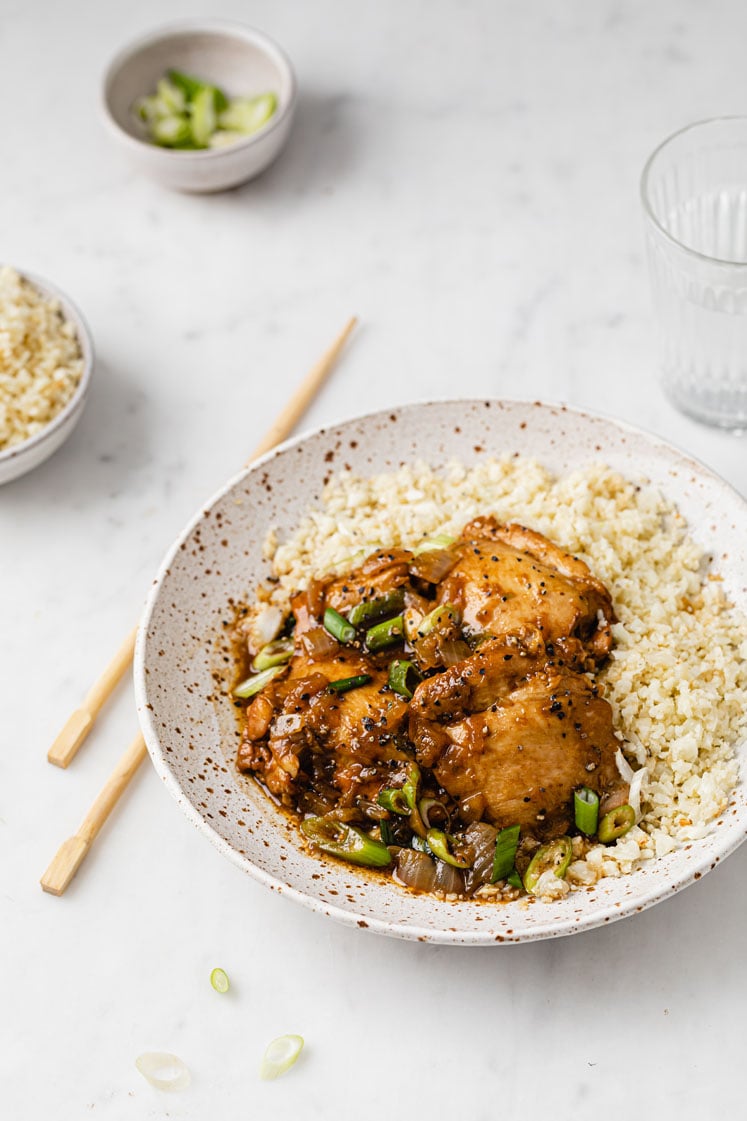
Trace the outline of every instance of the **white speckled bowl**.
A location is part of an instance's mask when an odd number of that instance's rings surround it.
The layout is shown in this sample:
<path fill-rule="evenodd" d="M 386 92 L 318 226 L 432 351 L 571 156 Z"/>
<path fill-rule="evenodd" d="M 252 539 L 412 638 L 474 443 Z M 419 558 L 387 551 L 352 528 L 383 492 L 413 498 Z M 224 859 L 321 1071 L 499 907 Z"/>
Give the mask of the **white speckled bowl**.
<path fill-rule="evenodd" d="M 72 397 L 61 411 L 39 432 L 23 442 L 0 451 L 0 485 L 20 477 L 41 464 L 60 448 L 70 435 L 80 419 L 88 397 L 94 365 L 93 343 L 87 327 L 79 311 L 64 293 L 46 280 L 28 272 L 21 272 L 22 276 L 47 297 L 58 301 L 64 318 L 73 324 L 80 345 L 83 358 L 83 371 L 81 379 Z"/>
<path fill-rule="evenodd" d="M 743 781 L 711 833 L 628 877 L 603 880 L 593 888 L 553 903 L 522 901 L 506 905 L 448 902 L 407 892 L 385 878 L 359 872 L 335 860 L 310 857 L 298 844 L 296 829 L 252 781 L 235 772 L 236 725 L 230 700 L 222 695 L 212 675 L 219 663 L 230 599 L 243 602 L 268 571 L 261 545 L 271 525 L 282 535 L 292 530 L 308 507 L 318 502 L 324 478 L 343 463 L 364 474 L 393 469 L 405 461 L 426 457 L 434 466 L 454 456 L 470 465 L 483 454 L 513 452 L 536 457 L 557 474 L 600 460 L 631 478 L 647 477 L 676 502 L 704 550 L 712 550 L 728 596 L 747 612 L 747 504 L 723 481 L 695 461 L 652 436 L 609 420 L 557 406 L 502 401 L 460 401 L 411 405 L 333 426 L 282 446 L 229 483 L 198 513 L 166 557 L 148 600 L 137 643 L 135 678 L 141 724 L 156 770 L 191 820 L 233 861 L 273 889 L 344 922 L 386 934 L 425 941 L 474 945 L 523 941 L 575 933 L 638 912 L 699 879 L 742 842 L 747 831 L 747 792 Z"/>
<path fill-rule="evenodd" d="M 218 20 L 187 20 L 153 31 L 125 48 L 110 64 L 103 79 L 102 100 L 105 121 L 112 136 L 135 166 L 162 186 L 184 192 L 207 193 L 230 189 L 257 176 L 278 156 L 288 137 L 296 107 L 296 80 L 290 62 L 280 47 L 265 35 L 241 24 Z M 277 111 L 262 129 L 244 140 L 224 148 L 190 151 L 172 150 L 149 143 L 144 126 L 131 109 L 138 98 L 153 92 L 159 79 L 173 67 L 214 83 L 232 96 L 251 96 L 272 90 L 278 97 Z"/>

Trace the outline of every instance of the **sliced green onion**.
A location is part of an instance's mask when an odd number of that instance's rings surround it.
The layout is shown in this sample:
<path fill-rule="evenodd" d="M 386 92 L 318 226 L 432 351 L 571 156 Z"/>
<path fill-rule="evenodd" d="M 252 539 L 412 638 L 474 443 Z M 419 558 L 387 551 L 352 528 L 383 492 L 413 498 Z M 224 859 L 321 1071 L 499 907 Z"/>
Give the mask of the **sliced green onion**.
<path fill-rule="evenodd" d="M 185 1089 L 189 1086 L 191 1080 L 189 1070 L 181 1059 L 174 1054 L 162 1052 L 147 1052 L 138 1056 L 135 1061 L 136 1068 L 154 1088 L 164 1091 L 177 1091 Z"/>
<path fill-rule="evenodd" d="M 517 870 L 515 868 L 506 879 L 507 884 L 518 889 L 523 889 L 523 882 Z"/>
<path fill-rule="evenodd" d="M 158 118 L 151 123 L 151 136 L 154 142 L 161 146 L 177 147 L 192 143 L 192 135 L 188 121 L 182 116 L 171 115 Z"/>
<path fill-rule="evenodd" d="M 431 538 L 426 539 L 411 549 L 413 555 L 417 556 L 424 552 L 447 548 L 454 544 L 456 539 L 446 534 L 438 534 Z"/>
<path fill-rule="evenodd" d="M 353 689 L 361 687 L 367 684 L 372 680 L 371 675 L 367 674 L 362 674 L 329 682 L 329 688 L 335 692 L 340 694 L 345 693 Z"/>
<path fill-rule="evenodd" d="M 539 849 L 531 860 L 524 876 L 524 886 L 528 892 L 535 893 L 540 878 L 546 872 L 552 872 L 559 880 L 564 878 L 572 856 L 572 844 L 569 837 L 565 836 L 553 841 Z"/>
<path fill-rule="evenodd" d="M 444 862 L 454 867 L 462 869 L 470 867 L 473 861 L 466 856 L 453 852 L 453 838 L 441 830 L 431 828 L 427 831 L 426 842 L 433 855 Z"/>
<path fill-rule="evenodd" d="M 252 662 L 252 669 L 258 673 L 274 666 L 285 664 L 292 657 L 294 649 L 294 641 L 289 638 L 275 640 L 263 646 Z"/>
<path fill-rule="evenodd" d="M 235 98 L 230 101 L 227 108 L 220 114 L 219 122 L 220 128 L 231 130 L 246 136 L 251 135 L 262 127 L 275 113 L 277 106 L 277 96 L 270 92 L 261 94 L 251 98 Z"/>
<path fill-rule="evenodd" d="M 455 605 L 448 603 L 444 603 L 439 605 L 423 618 L 418 625 L 416 634 L 418 638 L 422 638 L 448 623 L 459 623 L 460 619 L 460 614 L 458 609 Z"/>
<path fill-rule="evenodd" d="M 440 800 L 430 797 L 419 798 L 417 807 L 420 818 L 424 825 L 426 830 L 435 826 L 430 819 L 431 813 L 437 810 L 443 815 L 443 820 L 442 824 L 448 824 L 449 818 L 449 813 L 445 805 Z"/>
<path fill-rule="evenodd" d="M 215 990 L 220 993 L 226 993 L 229 989 L 229 979 L 225 971 L 220 968 L 214 968 L 210 975 L 210 983 Z"/>
<path fill-rule="evenodd" d="M 277 1038 L 270 1043 L 266 1049 L 260 1067 L 260 1077 L 264 1080 L 271 1080 L 276 1078 L 292 1067 L 299 1057 L 304 1047 L 304 1039 L 299 1035 L 288 1034 Z"/>
<path fill-rule="evenodd" d="M 269 668 L 255 675 L 251 676 L 234 689 L 234 695 L 242 699 L 246 699 L 255 695 L 261 691 L 272 679 L 284 670 L 284 666 L 277 665 Z"/>
<path fill-rule="evenodd" d="M 404 792 L 401 788 L 385 788 L 378 793 L 377 800 L 378 804 L 391 812 L 401 815 L 409 815 L 411 810 Z"/>
<path fill-rule="evenodd" d="M 408 805 L 411 811 L 416 811 L 418 800 L 421 782 L 421 774 L 419 766 L 415 763 L 409 763 L 407 770 L 407 776 L 402 788 L 404 794 Z"/>
<path fill-rule="evenodd" d="M 380 834 L 382 843 L 388 846 L 394 844 L 394 836 L 392 828 L 389 822 L 385 819 L 380 819 L 379 824 Z"/>
<path fill-rule="evenodd" d="M 227 96 L 218 87 L 175 69 L 167 71 L 167 76 L 171 83 L 183 92 L 187 101 L 193 101 L 200 91 L 207 88 L 213 91 L 215 106 L 218 111 L 224 110 L 228 104 Z"/>
<path fill-rule="evenodd" d="M 431 851 L 424 837 L 417 834 L 414 834 L 411 839 L 410 846 L 412 849 L 419 852 L 423 852 L 430 855 Z"/>
<path fill-rule="evenodd" d="M 587 836 L 593 836 L 597 830 L 599 810 L 599 797 L 597 793 L 589 788 L 584 786 L 574 792 L 574 814 L 576 827 Z"/>
<path fill-rule="evenodd" d="M 383 596 L 355 604 L 348 613 L 348 619 L 351 624 L 356 627 L 368 626 L 387 615 L 398 614 L 404 606 L 404 589 L 400 587 Z"/>
<path fill-rule="evenodd" d="M 166 112 L 172 114 L 176 114 L 183 113 L 186 109 L 186 98 L 183 90 L 177 84 L 170 81 L 166 78 L 158 80 L 156 91 L 156 97 L 162 104 Z"/>
<path fill-rule="evenodd" d="M 412 698 L 414 689 L 422 679 L 413 662 L 405 659 L 398 659 L 391 663 L 389 670 L 388 685 L 393 691 L 408 700 Z"/>
<path fill-rule="evenodd" d="M 345 644 L 350 642 L 356 637 L 355 627 L 337 611 L 330 607 L 325 610 L 323 620 L 323 627 L 340 642 Z"/>
<path fill-rule="evenodd" d="M 366 646 L 371 651 L 376 651 L 397 643 L 402 640 L 404 633 L 404 621 L 402 615 L 398 616 L 375 625 L 366 632 Z"/>
<path fill-rule="evenodd" d="M 603 843 L 610 843 L 627 833 L 635 823 L 635 810 L 628 803 L 617 807 L 607 813 L 600 822 L 598 830 L 598 839 Z"/>
<path fill-rule="evenodd" d="M 492 883 L 505 879 L 513 872 L 520 833 L 520 827 L 518 824 L 502 829 L 497 836 L 491 879 Z"/>
<path fill-rule="evenodd" d="M 310 817 L 302 821 L 300 828 L 308 840 L 323 851 L 355 864 L 371 867 L 388 867 L 392 862 L 392 858 L 386 845 L 369 837 L 349 824 L 322 817 Z"/>

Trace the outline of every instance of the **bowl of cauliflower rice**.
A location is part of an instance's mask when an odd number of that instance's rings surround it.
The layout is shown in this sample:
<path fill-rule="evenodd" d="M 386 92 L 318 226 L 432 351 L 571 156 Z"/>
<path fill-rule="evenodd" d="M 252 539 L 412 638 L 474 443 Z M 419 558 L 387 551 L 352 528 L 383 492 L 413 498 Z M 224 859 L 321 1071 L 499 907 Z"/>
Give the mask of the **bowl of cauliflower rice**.
<path fill-rule="evenodd" d="M 0 484 L 12 481 L 42 463 L 64 443 L 79 420 L 87 398 L 93 367 L 93 347 L 88 330 L 78 311 L 65 295 L 46 280 L 6 265 L 0 267 Z"/>

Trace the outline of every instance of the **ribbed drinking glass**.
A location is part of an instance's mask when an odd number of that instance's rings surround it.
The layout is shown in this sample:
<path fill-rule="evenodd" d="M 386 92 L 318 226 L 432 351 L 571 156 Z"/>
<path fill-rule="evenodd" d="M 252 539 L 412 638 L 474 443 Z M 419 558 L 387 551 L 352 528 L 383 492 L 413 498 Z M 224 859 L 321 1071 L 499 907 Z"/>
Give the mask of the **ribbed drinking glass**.
<path fill-rule="evenodd" d="M 707 120 L 686 127 L 660 144 L 644 167 L 641 184 L 649 263 L 660 338 L 663 388 L 674 404 L 695 419 L 724 428 L 747 431 L 747 116 Z"/>

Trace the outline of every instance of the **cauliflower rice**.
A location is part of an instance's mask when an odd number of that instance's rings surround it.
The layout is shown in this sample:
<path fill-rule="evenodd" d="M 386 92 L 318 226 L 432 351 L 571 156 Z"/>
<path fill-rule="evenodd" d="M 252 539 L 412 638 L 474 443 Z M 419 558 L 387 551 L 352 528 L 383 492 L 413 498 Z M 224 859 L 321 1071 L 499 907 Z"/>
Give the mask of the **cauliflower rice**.
<path fill-rule="evenodd" d="M 63 316 L 58 302 L 45 296 L 15 270 L 7 266 L 0 268 L 0 452 L 30 438 L 52 421 L 72 397 L 82 377 L 83 361 L 80 345 L 73 324 Z"/>
<path fill-rule="evenodd" d="M 347 472 L 333 478 L 324 489 L 320 509 L 310 511 L 289 539 L 280 544 L 272 533 L 265 545 L 277 582 L 262 589 L 257 626 L 262 627 L 261 614 L 287 608 L 290 593 L 305 586 L 310 576 L 349 568 L 378 545 L 409 546 L 438 533 L 458 535 L 466 522 L 480 514 L 493 513 L 501 520 L 522 522 L 583 559 L 610 590 L 618 620 L 613 629 L 615 647 L 598 679 L 613 710 L 615 726 L 633 769 L 645 767 L 639 823 L 613 845 L 591 844 L 574 837 L 574 857 L 564 881 L 552 876 L 541 893 L 550 897 L 637 869 L 642 863 L 705 835 L 726 807 L 739 776 L 736 747 L 747 726 L 747 621 L 728 603 L 717 578 L 708 571 L 709 559 L 687 535 L 684 519 L 659 490 L 631 482 L 600 464 L 557 479 L 535 459 L 488 459 L 469 469 L 455 461 L 439 472 L 420 462 L 366 479 Z M 483 888 L 483 895 L 500 894 L 498 888 Z"/>

